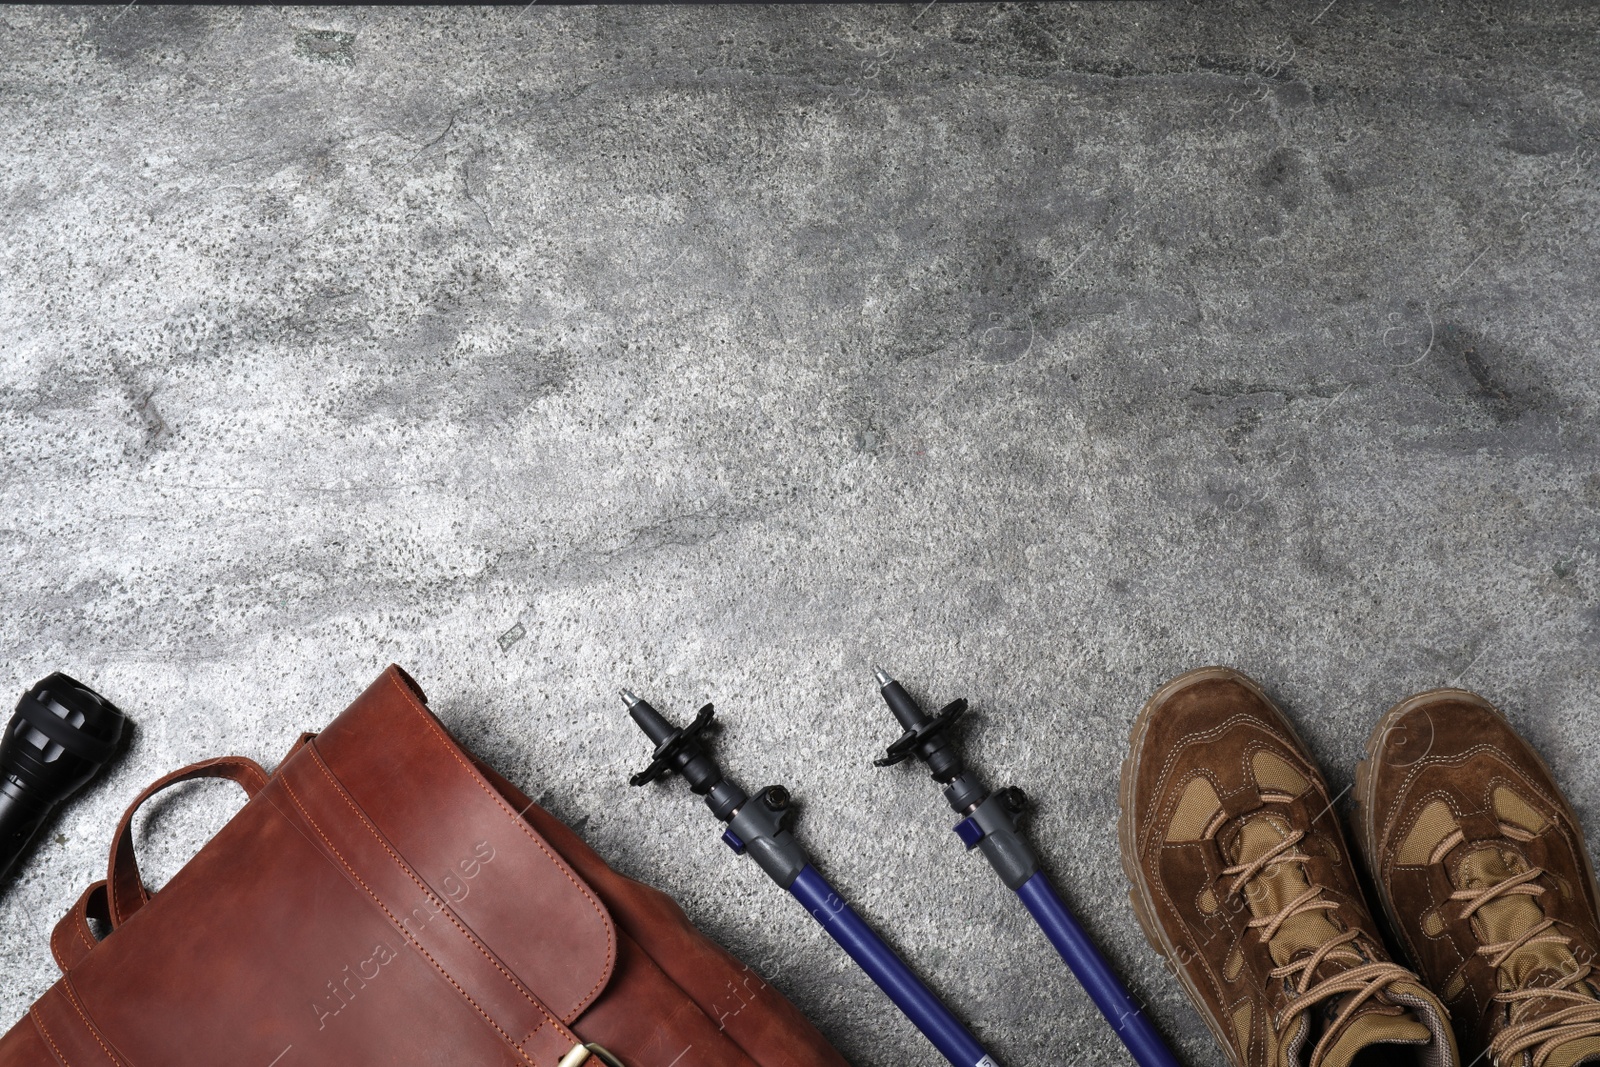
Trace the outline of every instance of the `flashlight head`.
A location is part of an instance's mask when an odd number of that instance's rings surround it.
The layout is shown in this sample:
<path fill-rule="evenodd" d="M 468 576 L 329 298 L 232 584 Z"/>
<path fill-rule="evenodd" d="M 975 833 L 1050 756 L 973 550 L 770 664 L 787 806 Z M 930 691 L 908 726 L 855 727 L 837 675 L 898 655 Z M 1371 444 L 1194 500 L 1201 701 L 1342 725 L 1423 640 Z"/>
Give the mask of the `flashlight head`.
<path fill-rule="evenodd" d="M 0 878 L 4 877 L 52 810 L 83 787 L 116 753 L 127 719 L 113 703 L 70 677 L 58 671 L 26 691 L 0 738 Z"/>

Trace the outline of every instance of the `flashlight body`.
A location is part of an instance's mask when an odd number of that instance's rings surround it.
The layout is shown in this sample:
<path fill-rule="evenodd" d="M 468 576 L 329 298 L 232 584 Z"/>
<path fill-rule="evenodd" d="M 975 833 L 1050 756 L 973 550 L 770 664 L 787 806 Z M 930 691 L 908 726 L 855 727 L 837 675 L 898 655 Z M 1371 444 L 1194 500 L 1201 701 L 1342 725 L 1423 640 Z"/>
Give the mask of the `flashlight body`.
<path fill-rule="evenodd" d="M 0 779 L 0 882 L 4 881 L 54 808 L 54 804 L 38 802 L 10 778 Z"/>

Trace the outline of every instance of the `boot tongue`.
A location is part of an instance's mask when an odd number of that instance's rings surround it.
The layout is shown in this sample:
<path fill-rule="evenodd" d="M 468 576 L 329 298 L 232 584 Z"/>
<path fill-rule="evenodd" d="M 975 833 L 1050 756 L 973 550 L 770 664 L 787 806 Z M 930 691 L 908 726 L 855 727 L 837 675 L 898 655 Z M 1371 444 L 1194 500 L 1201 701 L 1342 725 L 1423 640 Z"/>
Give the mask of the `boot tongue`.
<path fill-rule="evenodd" d="M 1360 1051 L 1378 1044 L 1425 1044 L 1433 1038 L 1429 1028 L 1380 993 L 1346 1020 L 1324 1056 L 1321 1067 L 1347 1067 Z M 1266 865 L 1243 890 L 1254 918 L 1271 917 L 1311 888 L 1302 862 L 1287 860 Z M 1324 910 L 1310 910 L 1286 920 L 1268 943 L 1269 953 L 1279 967 L 1314 950 L 1342 932 Z M 1301 1067 L 1291 1056 L 1303 1061 L 1320 1040 L 1324 1029 L 1342 1010 L 1344 998 L 1334 998 L 1313 1007 L 1285 1027 L 1284 1067 Z M 1259 858 L 1291 834 L 1289 824 L 1277 816 L 1268 814 L 1249 819 L 1241 826 L 1235 848 L 1235 863 L 1247 864 Z M 1347 945 L 1333 951 L 1311 984 L 1335 972 L 1367 961 Z"/>
<path fill-rule="evenodd" d="M 1311 887 L 1301 862 L 1287 860 L 1268 864 L 1242 890 L 1254 918 L 1272 917 Z M 1276 965 L 1283 966 L 1299 954 L 1313 951 L 1341 932 L 1322 910 L 1311 910 L 1286 920 L 1269 942 L 1269 951 Z M 1260 815 L 1242 824 L 1237 842 L 1237 863 L 1250 864 L 1291 834 L 1288 824 L 1275 815 Z M 1342 948 L 1333 952 L 1332 957 L 1355 958 Z"/>
<path fill-rule="evenodd" d="M 1505 991 L 1550 984 L 1549 978 L 1571 975 L 1578 969 L 1577 961 L 1567 945 L 1544 942 L 1524 946 L 1509 956 L 1499 969 L 1500 988 Z M 1482 924 L 1485 943 L 1506 943 L 1514 941 L 1547 917 L 1535 896 L 1510 893 L 1489 902 L 1476 911 L 1474 918 Z M 1459 866 L 1457 877 L 1463 889 L 1487 889 L 1528 869 L 1518 854 L 1489 844 L 1466 855 Z"/>
<path fill-rule="evenodd" d="M 1502 991 L 1553 985 L 1578 970 L 1578 962 L 1568 946 L 1554 943 L 1529 944 L 1511 954 L 1498 971 Z M 1481 921 L 1486 942 L 1503 943 L 1513 941 L 1547 917 L 1534 896 L 1518 894 L 1501 897 L 1479 908 L 1474 917 Z M 1483 889 L 1528 870 L 1521 856 L 1490 844 L 1465 855 L 1457 872 L 1462 888 Z M 1552 1049 L 1543 1067 L 1576 1067 L 1581 1064 L 1600 1064 L 1600 1037 L 1576 1037 Z M 1593 991 L 1587 982 L 1567 987 L 1581 991 Z M 1546 1001 L 1551 1012 L 1566 1005 Z M 1531 1012 L 1527 1019 L 1537 1018 Z"/>

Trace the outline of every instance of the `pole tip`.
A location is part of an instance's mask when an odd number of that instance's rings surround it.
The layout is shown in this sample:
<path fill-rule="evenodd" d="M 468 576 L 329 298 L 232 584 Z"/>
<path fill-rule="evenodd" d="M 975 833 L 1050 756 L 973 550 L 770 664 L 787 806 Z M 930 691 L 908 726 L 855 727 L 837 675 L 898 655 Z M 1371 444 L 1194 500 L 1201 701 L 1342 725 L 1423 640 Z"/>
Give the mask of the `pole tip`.
<path fill-rule="evenodd" d="M 641 698 L 624 686 L 624 688 L 619 689 L 619 694 L 625 706 L 631 708 L 641 702 Z"/>
<path fill-rule="evenodd" d="M 888 686 L 894 682 L 894 678 L 881 668 L 874 666 L 874 672 L 875 678 L 880 688 Z"/>

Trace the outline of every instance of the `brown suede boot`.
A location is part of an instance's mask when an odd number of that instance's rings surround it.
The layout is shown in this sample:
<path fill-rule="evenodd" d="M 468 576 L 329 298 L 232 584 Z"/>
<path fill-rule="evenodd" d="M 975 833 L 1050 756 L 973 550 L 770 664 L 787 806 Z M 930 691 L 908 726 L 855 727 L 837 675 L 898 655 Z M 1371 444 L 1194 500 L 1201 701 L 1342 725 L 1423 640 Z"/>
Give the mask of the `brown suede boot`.
<path fill-rule="evenodd" d="M 1120 844 L 1135 911 L 1151 945 L 1167 959 L 1236 1067 L 1460 1067 L 1445 1009 L 1411 972 L 1389 960 L 1361 893 L 1326 786 L 1289 722 L 1250 679 L 1230 669 L 1215 667 L 1190 672 L 1168 682 L 1151 697 L 1134 724 L 1121 782 Z"/>
<path fill-rule="evenodd" d="M 1452 1009 L 1461 1050 L 1469 1056 L 1489 1055 L 1496 1067 L 1569 1067 L 1600 1062 L 1600 980 L 1592 971 L 1600 941 L 1600 899 L 1579 822 L 1541 759 L 1489 702 L 1470 692 L 1448 689 L 1419 694 L 1397 705 L 1378 724 L 1367 744 L 1368 759 L 1357 770 L 1358 836 L 1389 919 L 1421 974 Z"/>

